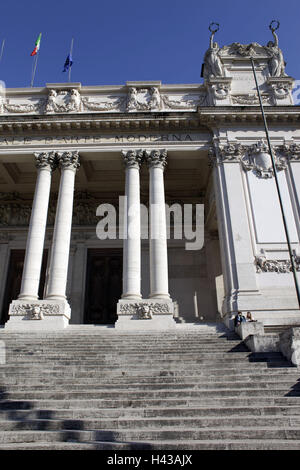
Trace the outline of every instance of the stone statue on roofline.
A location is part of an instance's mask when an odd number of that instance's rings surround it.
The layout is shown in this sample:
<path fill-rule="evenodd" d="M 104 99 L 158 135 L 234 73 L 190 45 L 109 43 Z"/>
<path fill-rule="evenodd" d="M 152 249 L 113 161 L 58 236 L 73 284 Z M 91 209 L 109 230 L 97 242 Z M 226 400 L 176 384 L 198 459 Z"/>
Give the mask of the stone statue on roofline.
<path fill-rule="evenodd" d="M 274 38 L 274 43 L 273 41 L 269 41 L 266 47 L 271 57 L 269 63 L 269 72 L 272 77 L 281 77 L 286 76 L 285 69 L 285 63 L 282 52 L 278 45 L 279 44 L 278 37 L 275 31 L 279 28 L 279 23 L 273 20 L 270 24 L 269 27 L 272 33 Z M 277 23 L 276 25 L 275 27 L 275 23 Z"/>
<path fill-rule="evenodd" d="M 203 76 L 206 80 L 211 77 L 219 77 L 224 76 L 224 72 L 221 60 L 219 56 L 220 47 L 217 42 L 214 42 L 214 37 L 219 28 L 219 24 L 215 23 L 211 23 L 209 29 L 211 32 L 209 49 L 206 52 L 204 58 L 204 65 Z"/>

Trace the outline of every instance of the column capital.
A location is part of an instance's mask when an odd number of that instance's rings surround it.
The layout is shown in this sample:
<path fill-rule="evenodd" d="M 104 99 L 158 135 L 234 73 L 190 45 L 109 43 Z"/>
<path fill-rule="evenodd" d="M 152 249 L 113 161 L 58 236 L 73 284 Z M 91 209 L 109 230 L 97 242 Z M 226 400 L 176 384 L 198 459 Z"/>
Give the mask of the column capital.
<path fill-rule="evenodd" d="M 46 152 L 34 153 L 35 159 L 35 165 L 38 170 L 42 169 L 53 170 L 56 168 L 56 158 L 54 150 L 49 152 Z"/>
<path fill-rule="evenodd" d="M 129 168 L 135 168 L 139 169 L 142 161 L 143 155 L 143 151 L 141 150 L 131 150 L 127 151 L 122 151 L 123 161 L 125 165 L 126 169 Z"/>
<path fill-rule="evenodd" d="M 68 151 L 61 153 L 57 153 L 57 158 L 59 167 L 62 169 L 71 169 L 76 171 L 79 167 L 80 165 L 80 161 L 79 152 L 77 151 Z"/>
<path fill-rule="evenodd" d="M 145 158 L 147 162 L 149 168 L 160 168 L 164 170 L 165 167 L 167 163 L 167 151 L 166 149 L 158 150 L 157 149 L 153 150 L 145 151 Z"/>

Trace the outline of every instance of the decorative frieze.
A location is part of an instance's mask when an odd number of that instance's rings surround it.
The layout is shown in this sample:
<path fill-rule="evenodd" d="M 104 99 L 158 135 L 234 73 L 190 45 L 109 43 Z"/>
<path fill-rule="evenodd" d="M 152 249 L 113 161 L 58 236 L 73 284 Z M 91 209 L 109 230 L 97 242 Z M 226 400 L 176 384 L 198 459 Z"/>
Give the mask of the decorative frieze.
<path fill-rule="evenodd" d="M 28 91 L 23 98 L 14 97 L 14 102 L 11 102 L 11 98 L 0 95 L 0 114 L 54 114 L 71 113 L 94 112 L 117 112 L 121 113 L 130 112 L 136 112 L 174 110 L 191 110 L 195 111 L 199 105 L 205 104 L 207 95 L 205 89 L 191 93 L 183 92 L 178 93 L 161 92 L 158 86 L 145 86 L 143 87 L 128 86 L 124 93 L 124 88 L 119 90 L 115 94 L 109 93 L 94 94 L 90 96 L 84 94 L 77 88 L 60 89 L 56 87 L 48 88 L 47 96 L 43 95 L 42 97 L 37 99 Z"/>
<path fill-rule="evenodd" d="M 152 302 L 154 301 L 147 302 L 143 301 L 141 302 L 120 302 L 118 311 L 118 315 L 132 315 L 139 319 L 152 319 L 154 315 L 169 315 L 173 313 L 172 304 L 171 302 L 167 303 L 159 302 Z"/>
<path fill-rule="evenodd" d="M 17 302 L 12 304 L 10 312 L 10 315 L 17 316 L 24 316 L 29 319 L 38 320 L 42 320 L 46 316 L 57 315 L 61 313 L 60 305 L 52 303 L 21 303 Z"/>

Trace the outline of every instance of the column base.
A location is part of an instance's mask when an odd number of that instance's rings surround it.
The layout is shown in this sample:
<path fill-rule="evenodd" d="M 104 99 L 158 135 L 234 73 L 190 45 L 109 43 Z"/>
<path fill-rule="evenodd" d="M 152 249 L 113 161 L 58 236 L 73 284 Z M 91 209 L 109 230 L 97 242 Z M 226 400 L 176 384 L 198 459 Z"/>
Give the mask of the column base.
<path fill-rule="evenodd" d="M 10 304 L 9 311 L 9 319 L 5 325 L 5 330 L 12 330 L 19 331 L 54 330 L 66 328 L 68 326 L 71 313 L 70 306 L 66 300 L 39 300 L 32 302 L 25 302 L 21 300 L 15 300 Z"/>
<path fill-rule="evenodd" d="M 117 305 L 118 320 L 115 324 L 115 329 L 130 330 L 161 330 L 173 328 L 176 328 L 176 323 L 173 315 L 174 313 L 174 306 L 172 300 L 163 300 L 143 299 L 139 301 L 120 299 Z"/>

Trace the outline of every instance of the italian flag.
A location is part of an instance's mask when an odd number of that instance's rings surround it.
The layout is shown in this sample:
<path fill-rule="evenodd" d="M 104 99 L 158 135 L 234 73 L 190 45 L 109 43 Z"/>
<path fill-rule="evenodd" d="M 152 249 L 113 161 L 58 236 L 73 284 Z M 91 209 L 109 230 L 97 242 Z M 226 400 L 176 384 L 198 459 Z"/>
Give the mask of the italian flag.
<path fill-rule="evenodd" d="M 35 43 L 35 47 L 31 54 L 31 56 L 32 56 L 36 55 L 39 50 L 40 46 L 41 37 L 42 33 L 40 33 Z"/>

